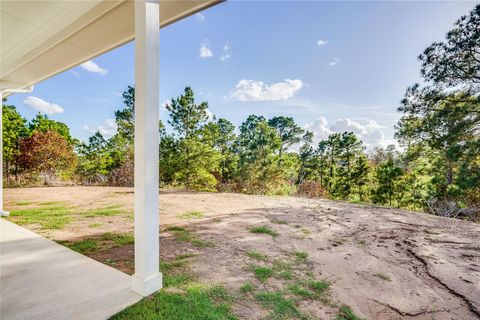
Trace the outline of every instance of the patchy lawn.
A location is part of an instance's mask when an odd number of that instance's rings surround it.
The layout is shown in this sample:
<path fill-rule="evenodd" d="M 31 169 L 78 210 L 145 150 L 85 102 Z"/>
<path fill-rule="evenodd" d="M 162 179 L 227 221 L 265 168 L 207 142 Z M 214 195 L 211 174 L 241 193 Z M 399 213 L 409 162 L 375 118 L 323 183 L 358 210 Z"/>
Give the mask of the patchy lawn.
<path fill-rule="evenodd" d="M 112 319 L 333 319 L 344 320 L 367 319 L 475 319 L 480 317 L 480 228 L 478 224 L 362 204 L 284 197 L 251 196 L 238 194 L 171 192 L 161 192 L 160 199 L 161 244 L 160 252 L 164 286 L 162 290 L 116 315 Z M 133 274 L 133 191 L 129 188 L 91 187 L 67 187 L 59 188 L 5 189 L 5 207 L 12 213 L 9 219 L 81 253 L 129 274 Z"/>

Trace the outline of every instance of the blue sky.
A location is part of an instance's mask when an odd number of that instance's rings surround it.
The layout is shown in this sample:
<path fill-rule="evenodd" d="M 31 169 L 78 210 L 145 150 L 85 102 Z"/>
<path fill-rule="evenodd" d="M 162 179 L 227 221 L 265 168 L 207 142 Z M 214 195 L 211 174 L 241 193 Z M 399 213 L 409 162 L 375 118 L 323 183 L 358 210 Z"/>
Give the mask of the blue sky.
<path fill-rule="evenodd" d="M 161 30 L 160 85 L 160 100 L 162 104 L 170 98 L 178 96 L 187 84 L 193 88 L 198 101 L 208 101 L 210 111 L 218 117 L 224 117 L 238 125 L 251 113 L 260 114 L 268 118 L 277 115 L 292 116 L 299 124 L 315 133 L 318 140 L 332 132 L 348 130 L 356 133 L 369 145 L 392 143 L 394 125 L 400 116 L 395 110 L 407 87 L 420 80 L 417 56 L 432 42 L 441 41 L 459 17 L 474 8 L 475 2 L 412 2 L 228 1 Z M 85 139 L 98 128 L 107 135 L 114 133 L 113 111 L 122 107 L 121 92 L 134 81 L 134 43 L 130 43 L 115 50 L 98 57 L 82 67 L 76 67 L 36 85 L 33 93 L 10 96 L 7 103 L 16 105 L 22 115 L 30 119 L 40 110 L 48 110 L 50 118 L 67 123 L 75 137 Z M 161 109 L 162 119 L 166 123 L 167 116 L 165 110 Z"/>

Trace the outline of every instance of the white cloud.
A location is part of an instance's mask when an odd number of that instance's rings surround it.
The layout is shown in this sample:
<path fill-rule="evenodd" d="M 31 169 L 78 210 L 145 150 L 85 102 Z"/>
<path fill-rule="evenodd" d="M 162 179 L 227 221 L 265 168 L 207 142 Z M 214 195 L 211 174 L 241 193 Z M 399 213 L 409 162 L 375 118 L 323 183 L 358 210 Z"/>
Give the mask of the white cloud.
<path fill-rule="evenodd" d="M 332 67 L 338 65 L 336 64 L 340 63 L 341 60 L 339 58 L 335 57 L 334 57 L 332 61 L 328 62 L 327 65 Z"/>
<path fill-rule="evenodd" d="M 80 65 L 80 67 L 87 71 L 92 73 L 96 73 L 102 75 L 106 75 L 108 72 L 108 70 L 104 68 L 101 67 L 91 60 L 90 60 Z"/>
<path fill-rule="evenodd" d="M 208 58 L 213 57 L 213 53 L 209 47 L 208 46 L 207 40 L 205 40 L 200 44 L 199 53 L 199 57 L 202 58 Z"/>
<path fill-rule="evenodd" d="M 317 45 L 320 46 L 322 46 L 328 44 L 328 41 L 327 40 L 323 40 L 321 39 L 317 41 Z"/>
<path fill-rule="evenodd" d="M 366 146 L 385 145 L 388 143 L 382 130 L 384 127 L 380 126 L 375 120 L 369 120 L 365 125 L 347 118 L 342 118 L 335 121 L 330 125 L 325 117 L 320 117 L 311 123 L 307 123 L 303 128 L 314 133 L 314 143 L 316 144 L 321 140 L 326 139 L 331 134 L 335 132 L 341 133 L 346 132 L 353 132 L 358 138 L 364 142 Z"/>
<path fill-rule="evenodd" d="M 117 130 L 117 125 L 115 121 L 115 119 L 106 119 L 104 123 L 104 124 L 92 127 L 90 127 L 86 125 L 83 126 L 84 129 L 93 134 L 97 132 L 98 130 L 103 137 L 108 139 L 112 137 L 116 134 Z"/>
<path fill-rule="evenodd" d="M 76 78 L 80 78 L 80 73 L 74 70 L 71 70 L 71 72 Z"/>
<path fill-rule="evenodd" d="M 224 61 L 230 59 L 232 54 L 231 53 L 231 49 L 229 45 L 227 44 L 225 44 L 223 48 L 223 53 L 220 57 L 220 61 Z"/>
<path fill-rule="evenodd" d="M 197 13 L 196 15 L 197 19 L 201 22 L 204 22 L 206 18 L 204 17 L 206 16 L 201 13 Z"/>
<path fill-rule="evenodd" d="M 56 104 L 48 102 L 40 98 L 33 96 L 29 96 L 22 102 L 28 106 L 35 110 L 39 111 L 46 114 L 59 114 L 64 112 L 64 109 L 60 106 Z"/>
<path fill-rule="evenodd" d="M 281 82 L 270 84 L 265 84 L 264 82 L 255 80 L 242 79 L 237 84 L 234 92 L 231 93 L 230 97 L 241 101 L 277 101 L 286 100 L 294 96 L 305 84 L 300 79 L 285 79 Z"/>

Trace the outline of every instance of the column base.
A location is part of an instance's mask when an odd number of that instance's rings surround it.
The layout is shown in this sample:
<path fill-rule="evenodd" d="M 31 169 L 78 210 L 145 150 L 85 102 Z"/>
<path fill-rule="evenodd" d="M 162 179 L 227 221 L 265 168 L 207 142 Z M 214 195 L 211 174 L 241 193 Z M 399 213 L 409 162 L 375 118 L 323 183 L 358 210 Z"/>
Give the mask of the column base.
<path fill-rule="evenodd" d="M 132 290 L 141 295 L 145 297 L 161 289 L 162 287 L 162 275 L 159 271 L 158 273 L 151 276 L 147 278 L 143 278 L 134 274 L 132 277 Z"/>
<path fill-rule="evenodd" d="M 10 213 L 5 211 L 0 211 L 0 217 L 5 217 L 9 216 Z"/>

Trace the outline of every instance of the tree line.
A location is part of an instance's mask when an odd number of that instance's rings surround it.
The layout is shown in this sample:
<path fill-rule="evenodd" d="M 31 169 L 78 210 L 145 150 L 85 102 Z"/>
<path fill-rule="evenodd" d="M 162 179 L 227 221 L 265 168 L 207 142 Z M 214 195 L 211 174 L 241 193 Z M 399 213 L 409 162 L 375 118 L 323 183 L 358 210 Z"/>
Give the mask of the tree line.
<path fill-rule="evenodd" d="M 395 136 L 402 148 L 391 146 L 368 149 L 353 132 L 334 133 L 314 145 L 314 133 L 305 130 L 290 117 L 278 116 L 268 119 L 260 115 L 250 115 L 237 127 L 226 119 L 208 117 L 208 102 L 197 102 L 192 89 L 188 86 L 179 97 L 172 99 L 167 105 L 169 130 L 160 120 L 159 172 L 161 185 L 193 190 L 242 192 L 252 194 L 295 194 L 313 197 L 325 197 L 360 202 L 368 202 L 450 216 L 478 217 L 480 208 L 480 6 L 478 4 L 468 15 L 460 18 L 443 42 L 433 43 L 420 56 L 423 85 L 415 84 L 408 88 L 397 110 L 403 114 L 395 129 Z M 117 134 L 106 140 L 98 131 L 84 143 L 72 138 L 66 125 L 39 114 L 29 123 L 19 115 L 14 106 L 4 106 L 4 169 L 7 184 L 16 183 L 48 182 L 56 179 L 87 184 L 133 185 L 134 97 L 134 87 L 128 87 L 123 94 L 124 107 L 116 112 Z"/>

